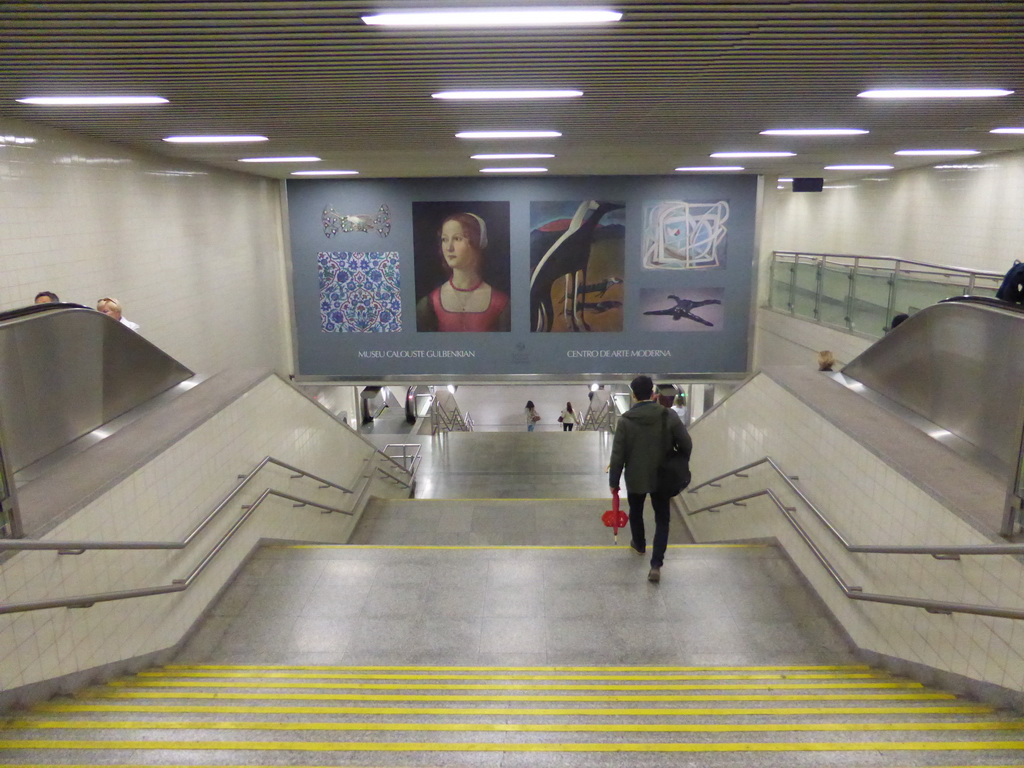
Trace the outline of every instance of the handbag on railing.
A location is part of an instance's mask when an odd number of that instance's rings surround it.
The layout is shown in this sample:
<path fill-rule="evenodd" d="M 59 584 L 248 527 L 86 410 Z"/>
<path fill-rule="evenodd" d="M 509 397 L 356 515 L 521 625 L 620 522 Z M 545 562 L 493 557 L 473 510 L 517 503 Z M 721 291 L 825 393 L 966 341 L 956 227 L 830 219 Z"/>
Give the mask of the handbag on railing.
<path fill-rule="evenodd" d="M 688 457 L 679 451 L 670 432 L 669 435 L 669 445 L 666 453 L 657 470 L 656 483 L 656 494 L 672 497 L 678 495 L 689 484 L 691 477 Z M 667 409 L 662 415 L 661 444 L 666 444 L 665 436 L 668 418 Z"/>

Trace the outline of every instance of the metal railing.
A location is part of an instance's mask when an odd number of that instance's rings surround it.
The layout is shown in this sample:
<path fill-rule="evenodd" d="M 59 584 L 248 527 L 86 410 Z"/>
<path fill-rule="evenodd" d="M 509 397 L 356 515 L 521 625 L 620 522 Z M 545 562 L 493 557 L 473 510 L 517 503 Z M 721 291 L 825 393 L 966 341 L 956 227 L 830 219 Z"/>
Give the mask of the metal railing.
<path fill-rule="evenodd" d="M 795 517 L 796 508 L 785 505 L 770 487 L 687 511 L 688 516 L 729 506 L 745 506 L 745 501 L 765 495 L 784 516 L 848 599 L 924 608 L 927 612 L 943 614 L 963 613 L 1024 620 L 1024 609 L 1014 609 L 900 596 L 865 593 L 862 587 L 849 585 Z M 747 471 L 765 463 L 774 470 L 789 488 L 847 551 L 852 553 L 928 555 L 940 560 L 959 560 L 961 556 L 1024 555 L 1024 545 L 1004 544 L 962 545 L 926 545 L 916 546 L 851 544 L 795 484 L 798 477 L 786 474 L 773 459 L 766 457 L 708 480 L 687 490 L 691 494 L 705 487 L 721 487 L 720 482 L 731 477 L 748 478 Z"/>
<path fill-rule="evenodd" d="M 0 552 L 14 550 L 57 550 L 59 554 L 80 554 L 90 550 L 125 550 L 134 549 L 165 550 L 184 549 L 212 522 L 253 479 L 266 465 L 273 464 L 293 472 L 292 479 L 304 477 L 320 482 L 320 488 L 332 487 L 350 495 L 351 490 L 280 461 L 268 455 L 258 463 L 255 468 L 246 475 L 238 475 L 240 481 L 182 541 L 71 541 L 14 539 L 16 540 L 0 540 Z M 274 491 L 275 495 L 287 497 L 285 493 Z M 320 506 L 310 502 L 304 502 L 316 506 Z M 334 511 L 350 514 L 341 510 Z"/>
<path fill-rule="evenodd" d="M 952 296 L 973 295 L 994 297 L 1003 279 L 1003 273 L 944 266 L 890 257 L 863 256 L 775 251 L 772 256 L 768 307 L 827 325 L 877 338 L 882 336 L 889 327 L 893 316 L 898 313 L 910 313 Z"/>
<path fill-rule="evenodd" d="M 211 548 L 186 577 L 172 580 L 170 584 L 124 590 L 117 590 L 94 594 L 4 604 L 0 604 L 0 614 L 13 613 L 61 607 L 74 608 L 88 607 L 97 603 L 185 591 L 219 553 L 227 543 L 267 498 L 274 496 L 292 501 L 294 507 L 310 506 L 320 509 L 322 513 L 337 513 L 351 516 L 355 512 L 332 507 L 267 487 L 252 504 L 242 505 L 243 512 Z M 293 472 L 291 479 L 307 478 L 318 482 L 321 489 L 330 487 L 350 495 L 352 490 L 268 456 L 246 475 L 239 475 L 240 481 L 182 541 L 92 541 L 10 540 L 0 541 L 0 550 L 56 550 L 61 555 L 77 555 L 93 550 L 173 550 L 186 548 L 235 498 L 266 465 L 273 464 Z M 378 466 L 373 468 L 408 488 L 409 483 Z M 404 471 L 392 458 L 377 449 L 369 461 L 383 457 Z"/>
<path fill-rule="evenodd" d="M 387 457 L 400 466 L 411 475 L 413 475 L 421 460 L 421 445 L 417 443 L 390 443 L 384 446 L 382 453 Z"/>
<path fill-rule="evenodd" d="M 450 411 L 435 396 L 431 408 L 431 430 L 433 435 L 439 432 L 466 431 L 472 431 L 472 420 L 468 413 L 464 418 L 457 404 L 453 403 L 453 407 Z"/>

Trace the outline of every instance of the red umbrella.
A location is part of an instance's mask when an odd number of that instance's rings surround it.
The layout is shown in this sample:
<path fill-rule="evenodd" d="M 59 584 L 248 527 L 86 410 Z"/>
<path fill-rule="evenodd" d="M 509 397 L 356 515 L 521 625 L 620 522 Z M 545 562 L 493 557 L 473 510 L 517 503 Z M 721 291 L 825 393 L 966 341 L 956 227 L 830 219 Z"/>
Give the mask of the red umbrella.
<path fill-rule="evenodd" d="M 620 510 L 619 493 L 618 489 L 613 489 L 612 494 L 613 503 L 612 509 L 605 512 L 602 516 L 602 520 L 605 526 L 613 528 L 613 534 L 616 545 L 618 529 L 625 528 L 628 522 L 628 514 L 624 511 Z"/>

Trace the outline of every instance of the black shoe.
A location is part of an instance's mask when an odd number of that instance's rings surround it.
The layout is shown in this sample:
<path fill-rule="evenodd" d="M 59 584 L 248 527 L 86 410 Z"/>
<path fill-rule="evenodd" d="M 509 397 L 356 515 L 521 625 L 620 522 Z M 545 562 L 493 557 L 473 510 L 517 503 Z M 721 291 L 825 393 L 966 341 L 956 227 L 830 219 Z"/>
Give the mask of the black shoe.
<path fill-rule="evenodd" d="M 660 567 L 652 567 L 649 572 L 648 577 L 648 581 L 651 582 L 656 583 L 660 582 Z"/>
<path fill-rule="evenodd" d="M 629 546 L 636 554 L 641 555 L 645 555 L 645 547 L 638 547 L 632 539 L 629 544 Z"/>

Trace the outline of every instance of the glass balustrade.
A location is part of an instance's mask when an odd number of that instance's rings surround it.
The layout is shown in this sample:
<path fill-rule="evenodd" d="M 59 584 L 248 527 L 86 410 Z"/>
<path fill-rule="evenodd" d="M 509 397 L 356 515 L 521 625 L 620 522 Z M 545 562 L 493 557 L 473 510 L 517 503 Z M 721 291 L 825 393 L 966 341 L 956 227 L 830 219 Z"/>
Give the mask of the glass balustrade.
<path fill-rule="evenodd" d="M 924 307 L 953 296 L 968 295 L 994 297 L 1003 277 L 1001 273 L 954 268 L 886 257 L 852 256 L 775 251 L 772 258 L 768 307 L 804 318 L 872 337 L 881 337 L 888 328 L 892 317 L 899 313 L 911 314 Z"/>

